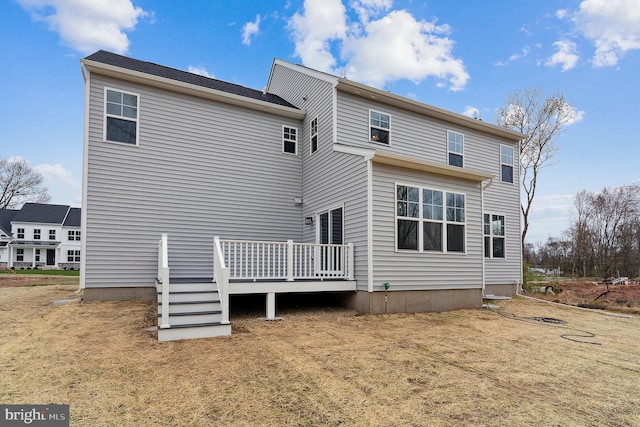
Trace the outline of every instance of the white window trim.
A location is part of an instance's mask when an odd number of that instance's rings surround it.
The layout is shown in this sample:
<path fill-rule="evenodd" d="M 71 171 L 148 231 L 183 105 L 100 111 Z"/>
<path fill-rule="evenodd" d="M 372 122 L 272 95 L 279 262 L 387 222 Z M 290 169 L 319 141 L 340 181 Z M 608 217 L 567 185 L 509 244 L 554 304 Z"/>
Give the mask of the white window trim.
<path fill-rule="evenodd" d="M 394 244 L 395 252 L 402 253 L 409 253 L 467 255 L 467 231 L 468 227 L 467 218 L 467 199 L 467 194 L 463 192 L 458 192 L 453 190 L 449 191 L 443 189 L 439 187 L 414 184 L 402 182 L 394 182 Z M 418 201 L 419 207 L 419 216 L 416 218 L 398 216 L 397 211 L 397 190 L 398 186 L 415 187 L 419 189 L 419 197 Z M 414 221 L 418 221 L 418 250 L 408 249 L 398 249 L 398 219 Z M 443 217 L 442 221 L 423 218 L 423 190 L 425 189 L 442 192 L 443 196 Z M 465 200 L 465 223 L 446 221 L 446 195 L 449 194 L 459 194 L 464 196 Z M 438 251 L 424 250 L 423 222 L 436 222 L 442 224 L 442 250 Z M 464 225 L 464 251 L 460 252 L 456 251 L 447 251 L 447 236 L 446 228 L 447 224 Z"/>
<path fill-rule="evenodd" d="M 465 153 L 464 155 L 465 148 L 464 150 L 465 144 L 465 136 L 463 133 L 455 131 L 447 130 L 447 135 L 446 144 L 447 148 L 446 163 L 447 165 L 452 166 L 449 161 L 449 154 L 453 154 L 460 155 L 462 158 L 462 166 L 454 166 L 457 167 L 464 167 L 465 163 Z M 462 137 L 462 152 L 460 153 L 453 151 L 452 152 L 449 148 L 449 136 L 450 134 L 454 134 L 459 135 Z"/>
<path fill-rule="evenodd" d="M 104 86 L 103 115 L 103 141 L 110 143 L 136 147 L 139 146 L 139 125 L 140 103 L 140 95 L 137 93 L 124 90 L 118 88 L 108 87 Z M 111 114 L 107 114 L 107 91 L 109 90 L 126 94 L 136 96 L 137 103 L 136 108 L 136 117 L 135 121 L 136 125 L 136 140 L 135 144 L 132 144 L 124 142 L 108 140 L 107 137 L 107 117 L 111 117 L 126 120 L 133 121 L 132 118 L 115 115 Z"/>
<path fill-rule="evenodd" d="M 503 144 L 500 144 L 500 150 L 499 154 L 500 164 L 500 182 L 506 184 L 510 184 L 512 185 L 516 183 L 515 174 L 515 148 L 511 146 Z M 502 171 L 502 167 L 503 165 L 507 165 L 512 167 L 512 175 L 513 179 L 512 182 L 505 181 L 503 180 Z M 510 165 L 506 163 L 503 163 L 502 158 L 502 147 L 510 148 L 512 151 L 512 162 Z"/>
<path fill-rule="evenodd" d="M 318 116 L 316 116 L 311 120 L 310 124 L 309 133 L 310 137 L 309 142 L 310 155 L 312 155 L 317 152 L 319 151 L 319 123 Z M 313 139 L 314 135 L 316 137 L 316 149 L 314 152 L 313 147 Z M 314 120 L 316 123 L 316 130 L 315 135 L 313 132 L 313 124 Z"/>
<path fill-rule="evenodd" d="M 367 116 L 368 121 L 367 132 L 368 136 L 367 137 L 369 143 L 379 144 L 382 146 L 391 146 L 391 137 L 392 133 L 391 128 L 392 118 L 391 114 L 377 110 L 369 109 L 368 118 Z M 389 128 L 385 128 L 377 126 L 371 125 L 371 113 L 376 113 L 385 115 L 389 117 Z M 384 143 L 376 141 L 371 140 L 371 128 L 373 128 L 388 132 L 388 143 Z"/>
<path fill-rule="evenodd" d="M 483 257 L 486 259 L 503 260 L 507 260 L 507 249 L 506 245 L 507 241 L 507 216 L 501 213 L 491 212 L 484 212 L 482 217 L 483 253 Z M 491 221 L 493 215 L 500 216 L 504 218 L 504 236 L 494 236 Z M 493 237 L 499 237 L 504 239 L 504 257 L 493 257 Z M 491 243 L 491 250 L 489 256 L 486 256 L 484 253 L 485 248 L 484 245 L 484 239 L 489 236 Z M 489 230 L 490 234 L 484 234 L 484 215 L 489 215 Z"/>
<path fill-rule="evenodd" d="M 299 130 L 298 128 L 294 126 L 282 125 L 282 131 L 281 135 L 282 141 L 282 152 L 283 154 L 292 155 L 298 155 L 298 151 L 300 136 Z M 285 138 L 285 128 L 291 129 L 295 129 L 296 133 L 296 139 L 295 141 L 288 139 Z M 285 142 L 293 142 L 295 147 L 294 153 L 292 153 L 285 151 Z"/>

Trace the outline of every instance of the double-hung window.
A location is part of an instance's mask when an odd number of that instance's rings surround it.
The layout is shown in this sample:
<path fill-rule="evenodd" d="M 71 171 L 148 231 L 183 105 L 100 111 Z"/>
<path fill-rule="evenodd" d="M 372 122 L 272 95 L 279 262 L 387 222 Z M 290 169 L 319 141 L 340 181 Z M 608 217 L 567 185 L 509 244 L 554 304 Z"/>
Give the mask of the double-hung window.
<path fill-rule="evenodd" d="M 282 146 L 283 153 L 297 154 L 298 129 L 294 127 L 283 126 L 283 133 L 282 138 L 283 148 Z"/>
<path fill-rule="evenodd" d="M 416 250 L 422 252 L 446 252 L 465 252 L 465 194 L 449 193 L 438 190 L 402 185 L 396 185 L 396 246 L 398 250 Z"/>
<path fill-rule="evenodd" d="M 316 117 L 311 121 L 310 130 L 310 143 L 311 141 L 310 150 L 311 154 L 315 153 L 318 149 L 318 117 Z"/>
<path fill-rule="evenodd" d="M 370 111 L 370 142 L 376 142 L 386 144 L 388 145 L 390 140 L 390 115 L 379 112 L 374 111 Z"/>
<path fill-rule="evenodd" d="M 513 183 L 514 177 L 513 162 L 514 164 L 514 151 L 513 147 L 502 145 L 500 147 L 501 177 L 501 182 Z"/>
<path fill-rule="evenodd" d="M 67 262 L 80 262 L 80 251 L 78 250 L 68 250 L 67 253 Z"/>
<path fill-rule="evenodd" d="M 41 236 L 41 230 L 39 229 L 34 229 L 33 232 L 33 239 L 36 240 L 40 240 Z"/>
<path fill-rule="evenodd" d="M 81 240 L 81 231 L 79 230 L 69 230 L 68 233 L 68 240 L 71 241 L 77 240 L 77 241 Z"/>
<path fill-rule="evenodd" d="M 56 238 L 56 230 L 49 230 L 49 240 L 55 240 Z"/>
<path fill-rule="evenodd" d="M 24 239 L 25 231 L 25 229 L 23 228 L 18 228 L 17 231 L 17 239 Z"/>
<path fill-rule="evenodd" d="M 20 262 L 23 261 L 24 261 L 24 249 L 16 249 L 16 261 Z"/>
<path fill-rule="evenodd" d="M 138 95 L 126 92 L 105 88 L 105 141 L 125 143 L 134 145 L 138 145 L 138 102 L 139 98 Z"/>
<path fill-rule="evenodd" d="M 505 217 L 501 215 L 484 214 L 483 224 L 484 242 L 484 255 L 488 258 L 505 258 Z"/>
<path fill-rule="evenodd" d="M 454 166 L 463 167 L 464 145 L 464 135 L 456 132 L 451 131 L 447 131 L 448 160 L 448 165 Z"/>

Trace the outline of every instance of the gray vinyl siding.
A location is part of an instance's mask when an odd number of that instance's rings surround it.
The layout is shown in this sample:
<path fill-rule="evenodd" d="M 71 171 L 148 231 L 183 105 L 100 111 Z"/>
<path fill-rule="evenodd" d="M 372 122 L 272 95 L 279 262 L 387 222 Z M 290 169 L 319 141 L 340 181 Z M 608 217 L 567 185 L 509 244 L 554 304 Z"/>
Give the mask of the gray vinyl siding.
<path fill-rule="evenodd" d="M 343 206 L 344 222 L 344 243 L 354 243 L 355 276 L 359 289 L 367 289 L 367 167 L 362 157 L 333 151 L 334 100 L 335 90 L 331 83 L 286 67 L 276 65 L 272 73 L 269 90 L 306 112 L 304 123 L 302 152 L 304 168 L 303 177 L 303 217 L 315 217 L 317 213 Z M 318 150 L 310 155 L 310 122 L 318 116 Z M 307 242 L 315 242 L 317 238 L 317 220 L 313 226 L 304 226 L 303 239 Z"/>
<path fill-rule="evenodd" d="M 379 164 L 374 164 L 373 172 L 373 218 L 374 238 L 373 242 L 374 290 L 383 290 L 383 284 L 389 281 L 391 290 L 422 290 L 482 288 L 482 265 L 481 192 L 479 183 Z M 465 194 L 465 236 L 465 253 L 427 252 L 420 253 L 416 251 L 396 250 L 396 184 L 407 185 Z"/>
<path fill-rule="evenodd" d="M 294 203 L 294 197 L 301 196 L 302 156 L 282 153 L 282 125 L 303 128 L 300 121 L 149 87 L 91 74 L 87 184 L 87 227 L 82 237 L 86 240 L 86 287 L 151 286 L 157 270 L 157 243 L 162 233 L 168 233 L 171 277 L 212 277 L 212 241 L 215 234 L 223 238 L 280 241 L 302 238 L 302 209 Z M 139 94 L 139 146 L 103 142 L 103 99 L 105 86 Z"/>

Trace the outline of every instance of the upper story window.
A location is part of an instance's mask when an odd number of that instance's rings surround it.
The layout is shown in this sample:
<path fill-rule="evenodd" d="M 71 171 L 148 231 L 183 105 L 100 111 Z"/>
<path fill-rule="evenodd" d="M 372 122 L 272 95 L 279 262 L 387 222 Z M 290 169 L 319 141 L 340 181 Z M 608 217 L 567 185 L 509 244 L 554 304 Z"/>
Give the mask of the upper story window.
<path fill-rule="evenodd" d="M 513 171 L 514 155 L 514 151 L 513 147 L 502 145 L 500 147 L 501 177 L 501 182 L 513 183 L 514 175 Z"/>
<path fill-rule="evenodd" d="M 297 154 L 298 129 L 293 127 L 283 126 L 283 137 L 282 135 L 283 141 L 283 153 Z"/>
<path fill-rule="evenodd" d="M 36 240 L 40 240 L 41 236 L 41 230 L 39 229 L 34 229 L 33 232 L 33 239 Z"/>
<path fill-rule="evenodd" d="M 69 230 L 68 233 L 68 240 L 70 241 L 74 241 L 74 240 L 78 241 L 81 240 L 81 231 L 79 230 Z"/>
<path fill-rule="evenodd" d="M 25 229 L 23 228 L 17 228 L 17 239 L 24 239 L 25 231 Z"/>
<path fill-rule="evenodd" d="M 317 152 L 318 148 L 318 117 L 316 117 L 311 121 L 310 132 L 310 137 L 311 145 L 310 149 L 311 153 Z"/>
<path fill-rule="evenodd" d="M 505 217 L 501 215 L 484 214 L 483 226 L 484 236 L 484 256 L 488 258 L 505 258 Z"/>
<path fill-rule="evenodd" d="M 49 240 L 55 240 L 56 238 L 56 230 L 52 229 L 53 230 L 49 230 Z"/>
<path fill-rule="evenodd" d="M 370 142 L 377 142 L 387 144 L 389 144 L 390 136 L 390 116 L 386 114 L 374 111 L 370 111 Z"/>
<path fill-rule="evenodd" d="M 105 89 L 105 140 L 108 141 L 125 143 L 134 145 L 138 145 L 138 95 L 130 93 L 109 89 Z"/>
<path fill-rule="evenodd" d="M 451 131 L 447 131 L 448 149 L 448 165 L 454 166 L 463 167 L 464 143 L 464 135 L 456 132 Z"/>
<path fill-rule="evenodd" d="M 396 249 L 414 250 L 425 252 L 429 251 L 444 252 L 446 247 L 446 252 L 465 252 L 465 194 L 449 193 L 432 189 L 401 185 L 396 185 Z"/>

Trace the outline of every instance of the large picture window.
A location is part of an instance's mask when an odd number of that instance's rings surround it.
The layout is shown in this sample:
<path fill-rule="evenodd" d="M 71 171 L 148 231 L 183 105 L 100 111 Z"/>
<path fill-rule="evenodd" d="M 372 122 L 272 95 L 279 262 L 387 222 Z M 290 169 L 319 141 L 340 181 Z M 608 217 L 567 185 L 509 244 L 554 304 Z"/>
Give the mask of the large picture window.
<path fill-rule="evenodd" d="M 446 247 L 446 252 L 465 252 L 465 194 L 449 193 L 433 189 L 402 185 L 396 185 L 396 246 L 398 250 L 416 250 L 422 252 L 444 252 Z"/>
<path fill-rule="evenodd" d="M 374 111 L 370 111 L 370 142 L 376 142 L 385 144 L 389 145 L 390 135 L 390 115 L 379 112 Z"/>
<path fill-rule="evenodd" d="M 138 95 L 111 89 L 105 89 L 105 141 L 118 142 L 136 145 L 138 144 Z"/>
<path fill-rule="evenodd" d="M 501 215 L 484 214 L 483 224 L 484 242 L 484 255 L 488 258 L 505 258 L 505 217 Z"/>

